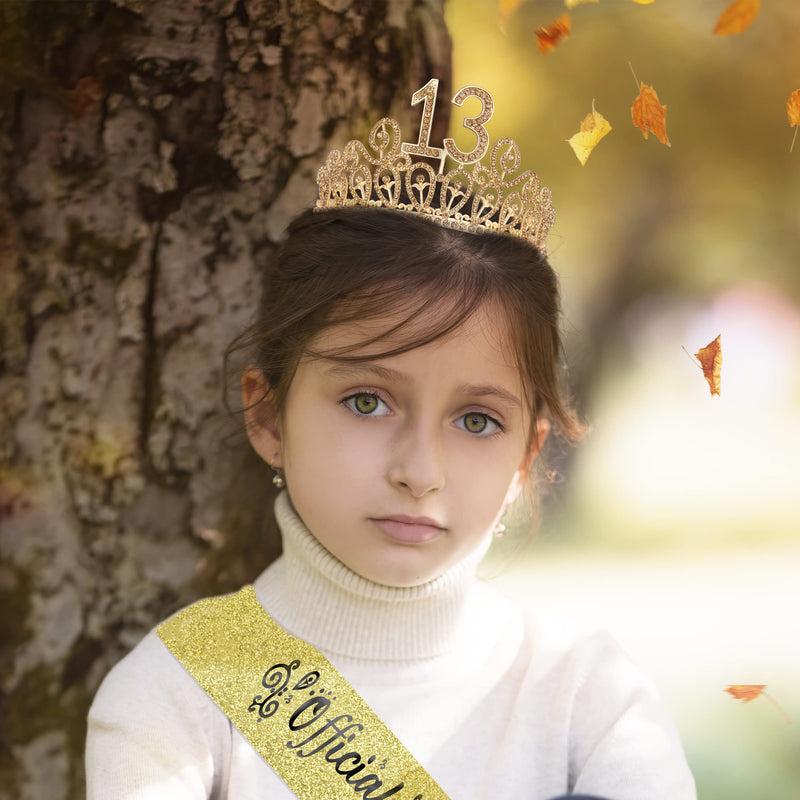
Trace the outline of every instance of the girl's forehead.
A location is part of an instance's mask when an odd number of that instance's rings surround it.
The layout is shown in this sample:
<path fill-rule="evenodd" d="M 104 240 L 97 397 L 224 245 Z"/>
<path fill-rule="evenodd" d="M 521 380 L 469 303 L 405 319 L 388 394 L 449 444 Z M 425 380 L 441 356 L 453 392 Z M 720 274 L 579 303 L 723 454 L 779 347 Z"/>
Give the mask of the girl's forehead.
<path fill-rule="evenodd" d="M 499 358 L 509 366 L 515 366 L 514 342 L 510 324 L 495 302 L 486 302 L 460 321 L 459 308 L 437 305 L 420 311 L 423 301 L 415 306 L 411 305 L 364 317 L 335 323 L 322 330 L 310 343 L 310 350 L 322 356 L 331 351 L 346 355 L 368 358 L 401 348 L 435 347 L 459 340 L 465 340 Z M 452 328 L 454 319 L 459 323 Z"/>

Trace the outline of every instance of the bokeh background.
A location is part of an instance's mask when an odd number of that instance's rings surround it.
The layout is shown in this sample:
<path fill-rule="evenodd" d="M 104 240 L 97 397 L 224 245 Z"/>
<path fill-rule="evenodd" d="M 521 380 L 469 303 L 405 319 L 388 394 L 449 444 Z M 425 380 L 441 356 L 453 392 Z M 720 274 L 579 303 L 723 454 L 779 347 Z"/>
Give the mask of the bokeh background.
<path fill-rule="evenodd" d="M 570 381 L 591 432 L 580 446 L 553 459 L 562 479 L 546 488 L 536 540 L 511 540 L 492 565 L 496 582 L 523 601 L 566 616 L 581 626 L 608 628 L 659 684 L 681 731 L 702 800 L 796 800 L 800 795 L 800 312 L 800 144 L 794 148 L 785 102 L 800 85 L 800 6 L 792 0 L 765 3 L 749 30 L 724 39 L 711 32 L 726 2 L 601 0 L 572 9 L 572 34 L 545 56 L 537 48 L 535 30 L 565 11 L 562 2 L 526 2 L 509 15 L 501 31 L 498 5 L 476 0 L 451 0 L 445 10 L 454 45 L 453 88 L 475 83 L 490 90 L 497 105 L 488 129 L 493 140 L 507 134 L 519 142 L 525 164 L 552 188 L 558 217 L 547 247 L 563 285 Z M 632 126 L 630 107 L 639 90 L 633 75 L 655 88 L 666 109 L 670 148 Z M 566 142 L 593 106 L 614 126 L 582 167 Z M 698 365 L 688 356 L 720 334 L 723 342 L 722 394 L 712 398 Z M 763 684 L 795 723 L 789 725 L 765 697 L 744 705 L 722 691 L 730 684 Z M 451 121 L 452 135 L 468 144 L 457 110 Z"/>

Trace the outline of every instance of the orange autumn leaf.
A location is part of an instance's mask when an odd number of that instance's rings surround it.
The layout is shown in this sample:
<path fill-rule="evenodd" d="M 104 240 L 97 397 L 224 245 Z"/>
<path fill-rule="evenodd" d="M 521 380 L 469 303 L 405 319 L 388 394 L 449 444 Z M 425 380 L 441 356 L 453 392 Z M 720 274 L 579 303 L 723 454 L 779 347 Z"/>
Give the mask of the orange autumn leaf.
<path fill-rule="evenodd" d="M 567 140 L 581 164 L 584 165 L 595 146 L 604 136 L 612 130 L 612 126 L 600 113 L 595 110 L 593 101 L 592 112 L 585 117 L 580 126 L 580 131 Z"/>
<path fill-rule="evenodd" d="M 549 24 L 539 28 L 535 31 L 539 48 L 542 54 L 546 54 L 555 48 L 562 40 L 570 35 L 571 27 L 571 19 L 569 13 L 563 13 Z"/>
<path fill-rule="evenodd" d="M 800 126 L 800 88 L 791 94 L 787 103 L 787 113 L 791 127 Z"/>
<path fill-rule="evenodd" d="M 701 349 L 694 355 L 699 361 L 702 368 L 703 374 L 710 388 L 711 396 L 720 396 L 721 370 L 722 362 L 721 339 L 721 335 L 718 335 L 717 338 Z"/>
<path fill-rule="evenodd" d="M 766 697 L 779 711 L 787 722 L 791 724 L 791 720 L 783 709 L 772 696 L 765 691 L 767 685 L 729 685 L 724 691 L 729 693 L 733 698 L 742 700 L 743 703 L 747 703 L 759 697 Z"/>
<path fill-rule="evenodd" d="M 745 703 L 750 702 L 760 696 L 767 685 L 730 685 L 722 691 L 728 692 L 733 698 L 742 700 Z"/>
<path fill-rule="evenodd" d="M 660 104 L 656 91 L 651 87 L 641 82 L 640 91 L 631 108 L 632 119 L 634 124 L 641 129 L 644 139 L 648 139 L 648 131 L 654 133 L 663 144 L 670 146 L 665 127 L 667 106 Z"/>
<path fill-rule="evenodd" d="M 791 94 L 787 102 L 787 113 L 791 127 L 800 126 L 800 88 Z M 795 132 L 790 148 L 790 152 L 793 150 L 794 144 L 797 134 L 797 129 Z"/>
<path fill-rule="evenodd" d="M 761 4 L 760 0 L 736 0 L 725 9 L 720 16 L 713 31 L 715 35 L 724 36 L 739 34 L 746 30 L 751 24 L 759 12 Z"/>

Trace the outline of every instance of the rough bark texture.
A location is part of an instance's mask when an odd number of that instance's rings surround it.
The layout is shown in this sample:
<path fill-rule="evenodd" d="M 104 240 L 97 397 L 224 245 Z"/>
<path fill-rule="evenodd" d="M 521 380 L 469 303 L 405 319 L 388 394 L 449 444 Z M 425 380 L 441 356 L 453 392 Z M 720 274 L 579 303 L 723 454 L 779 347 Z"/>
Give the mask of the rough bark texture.
<path fill-rule="evenodd" d="M 0 632 L 3 644 L 0 683 L 0 798 L 61 800 L 82 797 L 85 719 L 90 699 L 107 670 L 159 619 L 199 595 L 226 590 L 252 578 L 273 554 L 264 533 L 266 475 L 222 405 L 222 358 L 225 347 L 253 314 L 260 289 L 258 266 L 268 259 L 289 217 L 314 200 L 314 174 L 326 152 L 389 111 L 400 118 L 406 138 L 414 142 L 419 111 L 409 109 L 410 94 L 434 75 L 442 78 L 440 128 L 449 94 L 450 52 L 440 0 L 257 0 L 53 2 L 4 1 L 0 15 L 0 350 Z"/>

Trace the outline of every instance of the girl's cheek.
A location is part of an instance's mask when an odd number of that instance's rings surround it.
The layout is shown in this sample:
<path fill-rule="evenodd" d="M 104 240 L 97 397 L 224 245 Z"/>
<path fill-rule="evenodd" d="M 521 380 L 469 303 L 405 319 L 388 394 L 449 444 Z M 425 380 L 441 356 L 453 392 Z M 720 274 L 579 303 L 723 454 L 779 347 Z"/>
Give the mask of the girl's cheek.
<path fill-rule="evenodd" d="M 384 453 L 392 448 L 393 433 L 391 424 L 387 424 L 387 419 L 373 420 L 365 420 L 354 417 L 348 423 L 341 439 L 343 457 L 351 456 L 357 458 L 373 457 Z"/>

